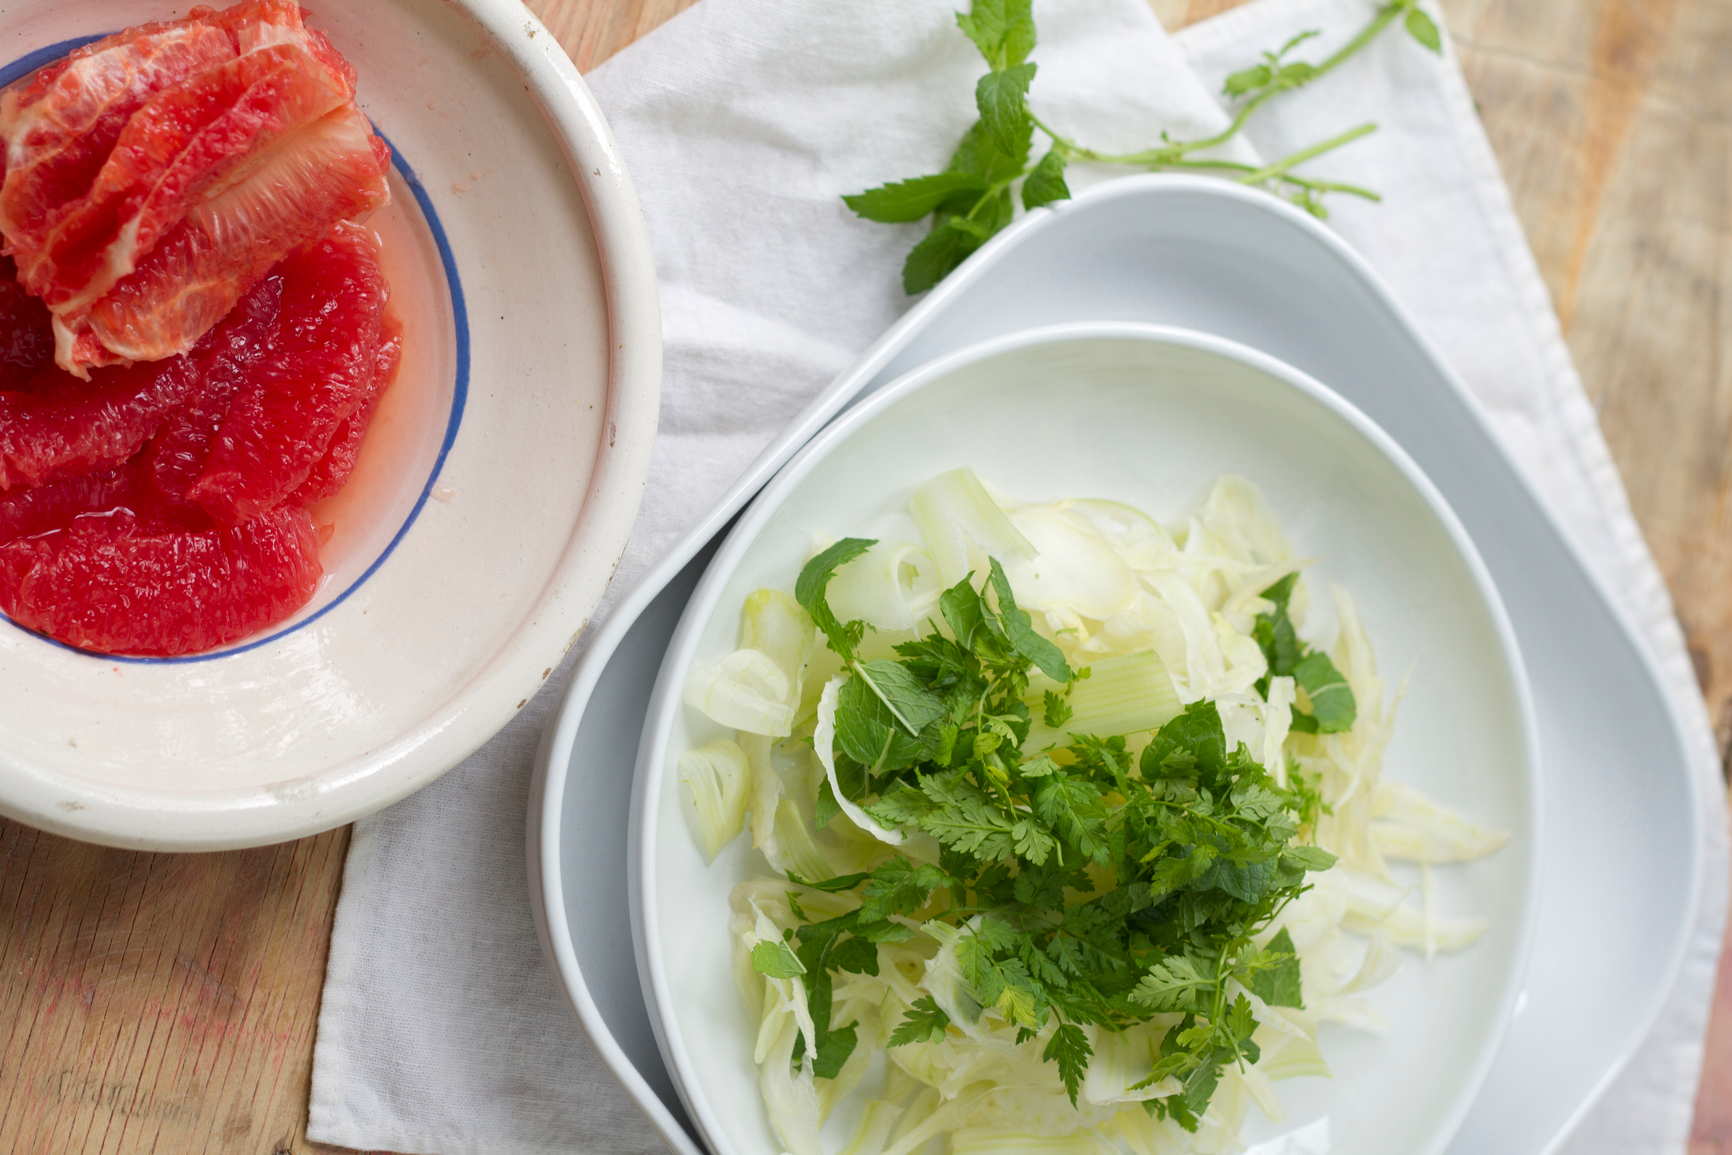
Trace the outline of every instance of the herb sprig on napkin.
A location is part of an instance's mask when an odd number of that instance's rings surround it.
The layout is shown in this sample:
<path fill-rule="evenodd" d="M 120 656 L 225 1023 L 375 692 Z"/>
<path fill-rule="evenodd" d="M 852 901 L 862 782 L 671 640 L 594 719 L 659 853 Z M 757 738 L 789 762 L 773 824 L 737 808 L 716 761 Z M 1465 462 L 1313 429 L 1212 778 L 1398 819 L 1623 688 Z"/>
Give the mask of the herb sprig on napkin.
<path fill-rule="evenodd" d="M 1375 123 L 1362 124 L 1261 167 L 1204 155 L 1236 136 L 1256 109 L 1279 94 L 1298 89 L 1327 74 L 1399 21 L 1412 38 L 1432 52 L 1441 52 L 1441 31 L 1415 0 L 1388 0 L 1357 35 L 1333 54 L 1316 63 L 1291 58 L 1295 50 L 1318 33 L 1306 31 L 1226 80 L 1223 93 L 1237 105 L 1234 118 L 1223 131 L 1205 138 L 1173 141 L 1164 130 L 1157 145 L 1130 153 L 1106 153 L 1084 147 L 1045 124 L 1028 103 L 1037 65 L 1027 59 L 1037 43 L 1031 0 L 974 0 L 969 12 L 957 14 L 957 24 L 979 50 L 990 69 L 975 86 L 979 119 L 968 129 L 945 171 L 890 183 L 842 198 L 857 215 L 882 223 L 909 223 L 932 217 L 932 229 L 909 253 L 902 272 L 905 292 L 916 295 L 936 285 L 1015 216 L 1015 186 L 1026 210 L 1070 198 L 1065 169 L 1073 161 L 1130 165 L 1151 171 L 1213 172 L 1281 195 L 1320 218 L 1328 215 L 1321 197 L 1332 192 L 1379 200 L 1372 189 L 1296 173 L 1297 166 L 1375 131 Z M 1036 130 L 1049 141 L 1046 151 L 1032 163 Z"/>

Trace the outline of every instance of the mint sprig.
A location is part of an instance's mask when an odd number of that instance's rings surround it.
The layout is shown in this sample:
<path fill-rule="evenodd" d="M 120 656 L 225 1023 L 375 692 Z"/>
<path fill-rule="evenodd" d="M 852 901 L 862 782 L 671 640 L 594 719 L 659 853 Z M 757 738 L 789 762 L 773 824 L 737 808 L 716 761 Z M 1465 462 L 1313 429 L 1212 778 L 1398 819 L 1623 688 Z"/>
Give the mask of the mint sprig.
<path fill-rule="evenodd" d="M 1290 59 L 1291 53 L 1318 33 L 1302 32 L 1254 65 L 1229 75 L 1223 93 L 1238 105 L 1228 128 L 1208 138 L 1174 141 L 1164 131 L 1157 146 L 1129 153 L 1112 154 L 1089 149 L 1055 131 L 1038 117 L 1028 101 L 1038 65 L 1026 59 L 1037 43 L 1031 0 L 974 0 L 969 12 L 957 14 L 957 22 L 990 68 L 976 85 L 977 120 L 967 132 L 944 172 L 887 184 L 842 198 L 850 209 L 866 219 L 886 223 L 910 223 L 931 216 L 932 226 L 904 261 L 903 284 L 910 296 L 932 288 L 1014 218 L 1013 188 L 1019 181 L 1025 210 L 1070 199 L 1064 170 L 1074 160 L 1127 165 L 1154 171 L 1212 172 L 1283 196 L 1320 219 L 1329 215 L 1322 197 L 1333 192 L 1378 201 L 1378 193 L 1356 185 L 1301 175 L 1297 166 L 1375 131 L 1375 123 L 1361 124 L 1269 164 L 1259 166 L 1199 155 L 1234 139 L 1257 108 L 1278 95 L 1298 89 L 1331 72 L 1399 20 L 1409 35 L 1428 50 L 1442 54 L 1442 33 L 1416 0 L 1387 0 L 1363 29 L 1338 51 L 1319 62 Z M 1049 147 L 1030 164 L 1035 131 L 1048 138 Z"/>

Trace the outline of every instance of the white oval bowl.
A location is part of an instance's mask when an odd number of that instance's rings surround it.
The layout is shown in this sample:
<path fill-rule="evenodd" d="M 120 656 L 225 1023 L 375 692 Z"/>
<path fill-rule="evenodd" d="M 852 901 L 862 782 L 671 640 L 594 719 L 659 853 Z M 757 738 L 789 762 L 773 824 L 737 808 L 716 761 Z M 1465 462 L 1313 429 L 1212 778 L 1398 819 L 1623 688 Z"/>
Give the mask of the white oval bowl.
<path fill-rule="evenodd" d="M 1279 1126 L 1252 1119 L 1250 1141 L 1326 1118 L 1332 1155 L 1436 1155 L 1454 1134 L 1484 1078 L 1513 1009 L 1533 929 L 1538 883 L 1538 756 L 1531 702 L 1514 635 L 1481 560 L 1443 499 L 1398 445 L 1354 408 L 1308 376 L 1256 351 L 1208 335 L 1136 323 L 1058 325 L 989 341 L 921 367 L 836 420 L 778 474 L 728 536 L 695 592 L 665 657 L 650 706 L 630 821 L 631 912 L 640 976 L 663 1055 L 689 1114 L 718 1155 L 762 1155 L 780 1150 L 764 1115 L 751 1056 L 755 1031 L 731 978 L 728 891 L 767 867 L 742 837 L 706 868 L 679 809 L 674 764 L 680 752 L 727 732 L 681 702 L 686 670 L 734 648 L 743 598 L 764 584 L 788 589 L 820 538 L 909 534 L 905 500 L 930 475 L 965 464 L 1016 498 L 1113 497 L 1168 519 L 1223 473 L 1240 473 L 1261 486 L 1302 557 L 1317 558 L 1311 581 L 1337 581 L 1354 593 L 1389 685 L 1412 671 L 1385 773 L 1512 835 L 1495 856 L 1434 872 L 1439 913 L 1483 915 L 1491 928 L 1472 948 L 1428 962 L 1415 955 L 1369 1001 L 1391 1024 L 1381 1037 L 1327 1025 L 1320 1043 L 1337 1077 L 1293 1080 L 1277 1087 L 1289 1118 Z M 855 1112 L 841 1107 L 826 1128 L 827 1147 L 845 1144 Z"/>
<path fill-rule="evenodd" d="M 215 653 L 173 660 L 116 658 L 77 651 L 0 621 L 0 814 L 63 834 L 112 845 L 165 850 L 209 850 L 282 841 L 351 821 L 423 787 L 487 740 L 533 695 L 585 626 L 623 549 L 641 497 L 659 404 L 660 336 L 654 270 L 636 197 L 603 119 L 570 60 L 528 11 L 510 0 L 351 0 L 309 18 L 358 69 L 358 102 L 393 146 L 392 203 L 368 221 L 385 240 L 384 261 L 406 337 L 402 365 L 374 420 L 348 488 L 314 511 L 334 532 L 320 553 L 326 574 L 312 602 L 291 619 Z M 86 38 L 181 12 L 155 0 L 22 0 L 0 17 L 0 62 L 44 64 Z"/>

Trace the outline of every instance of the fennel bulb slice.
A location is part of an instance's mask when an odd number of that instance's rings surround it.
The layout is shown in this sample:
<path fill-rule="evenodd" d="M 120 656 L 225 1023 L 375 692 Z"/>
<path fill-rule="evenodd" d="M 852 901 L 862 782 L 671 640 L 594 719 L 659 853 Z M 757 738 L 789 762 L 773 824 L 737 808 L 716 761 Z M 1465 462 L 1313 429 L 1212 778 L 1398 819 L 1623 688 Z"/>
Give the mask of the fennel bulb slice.
<path fill-rule="evenodd" d="M 993 499 L 971 467 L 963 467 L 938 475 L 927 482 L 909 499 L 908 508 L 928 546 L 943 585 L 949 588 L 973 572 L 977 586 L 986 579 L 989 557 L 996 557 L 1004 567 L 1033 559 L 1036 550 Z"/>

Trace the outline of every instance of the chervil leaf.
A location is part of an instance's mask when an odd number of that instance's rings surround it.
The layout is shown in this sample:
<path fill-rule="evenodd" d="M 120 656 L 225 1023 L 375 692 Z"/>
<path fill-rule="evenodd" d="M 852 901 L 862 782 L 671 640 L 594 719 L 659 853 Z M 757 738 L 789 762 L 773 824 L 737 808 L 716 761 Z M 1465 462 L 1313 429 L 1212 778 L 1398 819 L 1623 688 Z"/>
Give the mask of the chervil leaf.
<path fill-rule="evenodd" d="M 921 996 L 915 1000 L 889 1038 L 887 1046 L 894 1047 L 913 1043 L 941 1041 L 950 1022 L 948 1015 L 938 1007 L 930 996 Z"/>
<path fill-rule="evenodd" d="M 753 969 L 759 973 L 774 978 L 783 979 L 796 977 L 805 974 L 807 970 L 788 943 L 781 940 L 763 940 L 752 946 L 751 958 Z"/>
<path fill-rule="evenodd" d="M 1181 956 L 1172 956 L 1151 967 L 1141 978 L 1129 996 L 1132 1002 L 1160 1012 L 1173 1012 L 1193 1009 L 1199 992 L 1214 987 L 1214 977 L 1206 977 L 1191 959 Z"/>
<path fill-rule="evenodd" d="M 1019 775 L 1025 779 L 1033 779 L 1046 777 L 1059 772 L 1060 768 L 1050 755 L 1041 755 L 1021 764 L 1018 768 Z"/>
<path fill-rule="evenodd" d="M 1027 106 L 1027 92 L 1038 67 L 1032 63 L 1019 63 L 998 71 L 990 72 L 977 83 L 976 100 L 982 123 L 997 149 L 1008 156 L 1026 155 L 1032 138 L 1033 124 Z"/>
<path fill-rule="evenodd" d="M 1205 1063 L 1191 1071 L 1183 1081 L 1182 1100 L 1190 1112 L 1191 1122 L 1187 1129 L 1195 1132 L 1197 1119 L 1205 1112 L 1219 1081 L 1219 1068 L 1211 1063 Z"/>
<path fill-rule="evenodd" d="M 832 649 L 846 659 L 850 659 L 864 634 L 864 622 L 840 623 L 827 603 L 825 591 L 836 569 L 857 557 L 876 544 L 876 540 L 848 538 L 837 542 L 807 562 L 796 581 L 795 598 L 826 636 Z"/>
<path fill-rule="evenodd" d="M 1043 1060 L 1057 1063 L 1072 1105 L 1076 1107 L 1079 1088 L 1093 1053 L 1086 1034 L 1080 1026 L 1066 1022 L 1056 1029 L 1042 1052 Z"/>
<path fill-rule="evenodd" d="M 1106 811 L 1099 788 L 1091 783 L 1064 775 L 1053 775 L 1042 779 L 1035 788 L 1033 800 L 1036 813 L 1086 857 L 1096 859 L 1104 865 Z"/>
<path fill-rule="evenodd" d="M 990 558 L 991 582 L 999 602 L 998 616 L 1006 636 L 1014 650 L 1055 681 L 1069 683 L 1073 675 L 1061 652 L 1055 645 L 1034 631 L 1028 614 L 1017 606 L 1007 578 L 1002 567 L 996 558 Z"/>
<path fill-rule="evenodd" d="M 1286 801 L 1282 795 L 1264 786 L 1254 783 L 1247 783 L 1236 788 L 1232 795 L 1232 801 L 1239 814 L 1254 821 L 1265 822 L 1282 812 L 1286 806 Z"/>
<path fill-rule="evenodd" d="M 955 795 L 947 805 L 922 817 L 919 822 L 921 828 L 939 839 L 944 845 L 983 861 L 990 861 L 1010 856 L 1013 851 L 1013 823 L 976 792 Z"/>
<path fill-rule="evenodd" d="M 1257 966 L 1246 984 L 1248 988 L 1268 1005 L 1303 1009 L 1299 964 L 1291 937 L 1284 927 L 1270 941 L 1267 947 L 1253 962 Z"/>
<path fill-rule="evenodd" d="M 988 186 L 980 176 L 963 172 L 945 172 L 887 184 L 856 194 L 844 196 L 843 200 L 856 214 L 870 220 L 885 223 L 900 223 L 917 221 L 932 214 L 947 199 L 958 193 L 984 193 Z"/>
<path fill-rule="evenodd" d="M 1057 845 L 1047 825 L 1035 819 L 1025 817 L 1014 821 L 1011 830 L 1014 852 L 1022 859 L 1037 866 L 1044 864 Z"/>
<path fill-rule="evenodd" d="M 877 802 L 866 807 L 867 813 L 877 822 L 888 829 L 918 826 L 938 809 L 941 804 L 928 797 L 924 792 L 906 783 L 899 783 L 882 794 Z"/>
<path fill-rule="evenodd" d="M 1031 10 L 1031 0 L 974 0 L 969 13 L 957 13 L 957 24 L 974 43 L 990 66 L 997 69 L 1021 63 L 1036 44 L 1036 32 Z"/>
<path fill-rule="evenodd" d="M 1252 1006 L 1244 995 L 1240 994 L 1229 1007 L 1221 1025 L 1223 1033 L 1227 1035 L 1233 1048 L 1244 1054 L 1254 1062 L 1257 1056 L 1254 1046 L 1248 1042 L 1257 1025 Z"/>
<path fill-rule="evenodd" d="M 1440 31 L 1429 15 L 1416 7 L 1409 10 L 1404 22 L 1406 29 L 1415 40 L 1433 52 L 1441 55 L 1442 43 Z"/>
<path fill-rule="evenodd" d="M 864 887 L 860 918 L 866 921 L 882 920 L 891 915 L 910 914 L 926 904 L 933 890 L 951 883 L 949 876 L 939 867 L 928 864 L 917 866 L 901 855 L 896 855 L 872 871 Z"/>

